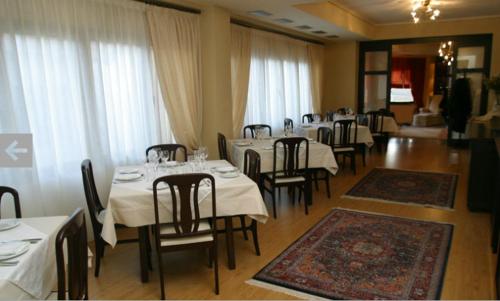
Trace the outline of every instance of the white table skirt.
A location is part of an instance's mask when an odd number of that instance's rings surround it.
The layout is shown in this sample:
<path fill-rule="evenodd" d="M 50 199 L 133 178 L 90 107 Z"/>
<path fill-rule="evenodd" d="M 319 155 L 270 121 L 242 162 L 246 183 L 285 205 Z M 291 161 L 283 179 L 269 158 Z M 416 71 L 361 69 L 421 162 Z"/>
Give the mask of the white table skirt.
<path fill-rule="evenodd" d="M 229 140 L 229 148 L 231 151 L 231 161 L 242 170 L 244 166 L 244 154 L 247 149 L 252 149 L 259 153 L 261 157 L 261 173 L 273 172 L 273 150 L 268 148 L 273 147 L 274 139 L 265 139 L 261 140 L 253 139 L 239 139 L 237 140 Z M 330 171 L 334 176 L 338 170 L 338 166 L 333 153 L 331 147 L 320 143 L 315 143 L 309 142 L 309 157 L 308 168 L 324 168 Z M 242 141 L 248 141 L 252 142 L 252 146 L 238 146 L 234 143 Z M 301 166 L 305 166 L 305 150 L 299 154 L 301 162 L 300 161 Z M 277 166 L 282 166 L 283 162 L 279 155 L 278 158 Z"/>
<path fill-rule="evenodd" d="M 28 252 L 14 259 L 20 262 L 12 267 L 0 267 L 0 299 L 4 300 L 37 299 L 45 299 L 55 287 L 57 278 L 56 272 L 55 251 L 55 238 L 59 229 L 67 217 L 61 216 L 54 217 L 45 217 L 20 219 L 22 224 L 15 228 L 5 231 L 0 231 L 0 240 L 8 240 L 34 238 L 44 238 L 35 244 L 31 244 Z"/>
<path fill-rule="evenodd" d="M 153 191 L 147 188 L 149 184 L 143 181 L 124 183 L 112 184 L 107 207 L 105 213 L 102 234 L 103 239 L 111 245 L 115 247 L 117 240 L 115 229 L 115 224 L 119 223 L 131 227 L 137 227 L 155 224 L 154 214 Z M 236 178 L 228 179 L 213 174 L 215 180 L 217 217 L 227 216 L 246 215 L 260 222 L 265 223 L 268 217 L 268 213 L 257 184 L 243 174 Z M 199 193 L 200 216 L 204 218 L 212 215 L 211 188 L 200 186 Z M 159 192 L 164 209 L 160 213 L 160 220 L 165 223 L 172 221 L 172 213 L 167 209 L 171 207 L 171 198 L 169 189 Z M 229 162 L 221 160 L 207 162 L 208 173 L 210 168 L 221 166 L 230 166 Z"/>
<path fill-rule="evenodd" d="M 324 122 L 317 124 L 314 123 L 302 125 L 294 129 L 294 134 L 301 136 L 310 138 L 316 140 L 317 138 L 317 131 L 319 127 L 324 127 L 333 128 L 333 122 Z M 373 146 L 374 142 L 370 131 L 368 127 L 360 125 L 358 125 L 357 143 L 364 144 L 369 147 Z M 351 142 L 354 142 L 354 131 L 355 130 L 351 129 Z M 336 140 L 338 140 L 338 134 Z"/>

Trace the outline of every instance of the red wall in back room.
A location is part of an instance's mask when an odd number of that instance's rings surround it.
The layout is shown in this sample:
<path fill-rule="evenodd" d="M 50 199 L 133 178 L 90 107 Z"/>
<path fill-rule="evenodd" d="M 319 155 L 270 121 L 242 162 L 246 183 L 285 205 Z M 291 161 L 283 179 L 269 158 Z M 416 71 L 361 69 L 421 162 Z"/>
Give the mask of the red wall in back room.
<path fill-rule="evenodd" d="M 411 88 L 415 103 L 417 108 L 423 107 L 423 97 L 425 80 L 426 64 L 426 58 L 393 57 L 392 60 L 392 73 L 391 86 L 395 88 Z"/>

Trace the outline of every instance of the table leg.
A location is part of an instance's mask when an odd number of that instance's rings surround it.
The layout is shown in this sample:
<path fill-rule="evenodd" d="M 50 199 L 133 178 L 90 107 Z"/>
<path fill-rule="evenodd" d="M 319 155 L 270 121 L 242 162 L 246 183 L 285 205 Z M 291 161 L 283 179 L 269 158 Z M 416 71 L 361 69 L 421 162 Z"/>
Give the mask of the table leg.
<path fill-rule="evenodd" d="M 148 260 L 149 255 L 148 252 L 148 233 L 149 227 L 147 226 L 141 226 L 143 227 L 138 227 L 139 246 L 140 258 L 140 262 L 141 280 L 144 284 L 145 283 L 149 281 Z"/>
<path fill-rule="evenodd" d="M 307 170 L 305 174 L 306 176 L 305 189 L 304 193 L 306 205 L 312 205 L 312 170 Z M 308 213 L 307 206 L 306 208 L 306 214 Z"/>
<path fill-rule="evenodd" d="M 228 259 L 228 268 L 231 269 L 235 269 L 235 254 L 234 245 L 233 226 L 232 217 L 228 216 L 230 217 L 225 217 L 226 240 L 227 253 Z"/>

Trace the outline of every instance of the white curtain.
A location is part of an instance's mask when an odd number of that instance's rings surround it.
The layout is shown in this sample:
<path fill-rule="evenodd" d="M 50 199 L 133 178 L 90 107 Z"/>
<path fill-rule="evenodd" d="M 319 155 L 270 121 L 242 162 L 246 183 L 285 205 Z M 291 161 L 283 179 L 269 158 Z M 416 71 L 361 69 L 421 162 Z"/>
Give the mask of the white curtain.
<path fill-rule="evenodd" d="M 243 125 L 247 103 L 250 71 L 251 53 L 251 30 L 247 28 L 236 25 L 231 25 L 231 76 L 232 98 L 233 125 L 234 129 L 233 133 L 234 137 L 238 137 Z"/>
<path fill-rule="evenodd" d="M 34 133 L 34 167 L 30 169 L 0 168 L 0 185 L 12 186 L 20 191 L 22 211 L 25 216 L 68 214 L 77 207 L 85 207 L 80 168 L 81 161 L 87 157 L 93 160 L 97 183 L 102 201 L 106 201 L 114 166 L 125 164 L 143 164 L 145 147 L 155 143 L 172 141 L 154 69 L 145 16 L 145 5 L 129 1 L 110 0 L 1 0 L 0 8 L 0 133 Z"/>
<path fill-rule="evenodd" d="M 201 99 L 201 45 L 199 15 L 158 7 L 150 6 L 147 10 L 147 18 L 150 32 L 162 90 L 167 110 L 171 119 L 172 130 L 177 141 L 191 150 L 198 147 L 201 131 L 202 104 Z"/>
<path fill-rule="evenodd" d="M 265 123 L 271 125 L 275 132 L 283 129 L 284 118 L 292 118 L 295 122 L 299 122 L 303 114 L 312 113 L 312 99 L 311 72 L 307 47 L 308 43 L 276 34 L 269 33 L 257 30 L 252 30 L 252 36 L 250 76 L 247 106 L 245 116 L 245 124 Z"/>

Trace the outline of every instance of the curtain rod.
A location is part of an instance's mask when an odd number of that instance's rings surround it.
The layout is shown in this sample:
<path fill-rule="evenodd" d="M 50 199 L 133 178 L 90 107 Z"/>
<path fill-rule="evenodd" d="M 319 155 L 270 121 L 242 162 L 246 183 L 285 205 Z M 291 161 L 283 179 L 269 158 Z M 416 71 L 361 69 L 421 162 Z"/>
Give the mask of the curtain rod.
<path fill-rule="evenodd" d="M 299 40 L 311 43 L 320 45 L 324 45 L 324 43 L 313 39 L 302 37 L 301 36 L 274 29 L 268 28 L 264 26 L 258 25 L 248 22 L 237 19 L 231 18 L 231 23 L 234 24 L 249 28 L 255 29 L 272 33 L 283 35 L 289 37 L 293 39 Z"/>
<path fill-rule="evenodd" d="M 196 14 L 201 14 L 201 10 L 172 3 L 165 2 L 158 0 L 132 0 L 134 1 L 156 6 L 173 9 L 185 12 Z"/>

